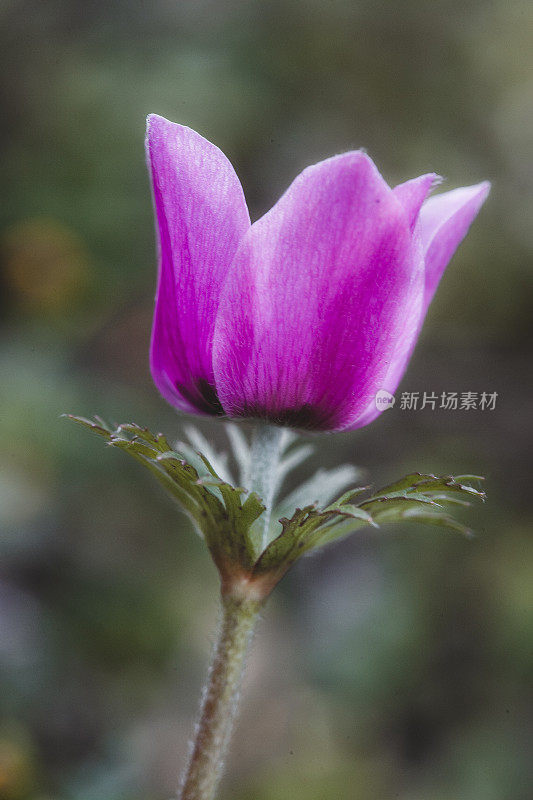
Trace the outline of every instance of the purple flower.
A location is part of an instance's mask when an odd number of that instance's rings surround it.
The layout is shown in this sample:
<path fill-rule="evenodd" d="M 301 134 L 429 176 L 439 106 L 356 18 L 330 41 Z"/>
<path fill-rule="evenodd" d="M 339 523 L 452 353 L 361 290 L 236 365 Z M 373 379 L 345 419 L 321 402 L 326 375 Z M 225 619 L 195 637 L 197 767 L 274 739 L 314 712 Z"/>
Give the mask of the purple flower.
<path fill-rule="evenodd" d="M 407 365 L 429 305 L 446 266 L 478 212 L 491 186 L 486 182 L 427 198 L 438 177 L 434 174 L 424 175 L 390 189 L 367 154 L 355 150 L 306 168 L 269 212 L 251 226 L 242 186 L 224 153 L 192 130 L 154 115 L 148 118 L 147 155 L 152 179 L 159 248 L 159 273 L 151 347 L 151 373 L 160 392 L 174 407 L 189 413 L 258 418 L 298 428 L 333 431 L 358 428 L 372 421 L 380 413 L 373 399 L 380 388 L 394 393 Z"/>

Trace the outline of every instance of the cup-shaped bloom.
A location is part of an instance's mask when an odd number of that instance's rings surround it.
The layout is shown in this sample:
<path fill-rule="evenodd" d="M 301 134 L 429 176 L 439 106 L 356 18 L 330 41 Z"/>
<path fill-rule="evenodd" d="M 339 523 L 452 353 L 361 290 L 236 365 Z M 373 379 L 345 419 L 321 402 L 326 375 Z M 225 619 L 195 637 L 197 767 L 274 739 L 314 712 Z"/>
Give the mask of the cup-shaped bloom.
<path fill-rule="evenodd" d="M 154 115 L 148 117 L 147 156 L 152 182 L 158 239 L 159 269 L 151 347 L 151 372 L 161 394 L 176 408 L 191 413 L 257 418 L 297 428 L 332 431 L 357 428 L 369 423 L 380 413 L 373 398 L 380 389 L 395 392 L 411 355 L 428 308 L 444 270 L 490 191 L 488 182 L 427 197 L 438 178 L 430 173 L 390 189 L 369 157 L 360 150 L 329 158 L 304 170 L 270 211 L 251 225 L 241 185 L 229 161 L 219 149 L 192 130 Z"/>

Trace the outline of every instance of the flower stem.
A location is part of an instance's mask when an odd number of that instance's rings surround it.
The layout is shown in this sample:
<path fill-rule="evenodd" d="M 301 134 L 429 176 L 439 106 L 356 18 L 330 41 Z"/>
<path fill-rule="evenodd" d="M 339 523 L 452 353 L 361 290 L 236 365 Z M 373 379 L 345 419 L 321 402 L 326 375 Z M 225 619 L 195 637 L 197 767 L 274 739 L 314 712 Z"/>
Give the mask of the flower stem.
<path fill-rule="evenodd" d="M 179 800 L 213 800 L 222 772 L 224 759 L 229 743 L 232 727 L 236 712 L 243 668 L 255 625 L 262 605 L 262 601 L 222 597 L 222 617 L 218 636 L 214 648 L 207 684 L 204 691 L 199 719 L 196 730 L 192 750 L 179 795 Z"/>
<path fill-rule="evenodd" d="M 184 774 L 178 800 L 213 800 L 222 772 L 237 709 L 242 673 L 256 623 L 265 599 L 233 593 L 222 594 L 222 615 L 218 635 L 214 647 L 206 685 L 202 699 L 199 719 L 188 764 Z M 260 551 L 266 546 L 272 505 L 277 488 L 278 466 L 286 433 L 283 429 L 264 423 L 259 423 L 255 429 L 251 444 L 249 469 L 246 483 L 248 490 L 257 492 L 266 508 L 260 519 L 259 538 Z"/>
<path fill-rule="evenodd" d="M 268 542 L 268 533 L 273 502 L 277 488 L 278 476 L 278 466 L 286 434 L 286 429 L 266 423 L 258 423 L 255 428 L 251 443 L 249 471 L 246 488 L 257 493 L 264 503 L 266 510 L 257 522 L 261 535 L 260 552 L 265 548 Z"/>

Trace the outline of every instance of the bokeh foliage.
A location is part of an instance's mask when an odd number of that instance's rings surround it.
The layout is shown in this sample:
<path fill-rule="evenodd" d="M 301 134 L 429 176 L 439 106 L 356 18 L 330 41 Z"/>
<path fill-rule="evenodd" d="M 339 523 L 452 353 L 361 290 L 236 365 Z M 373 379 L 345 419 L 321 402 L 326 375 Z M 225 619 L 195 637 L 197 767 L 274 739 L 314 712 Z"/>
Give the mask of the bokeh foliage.
<path fill-rule="evenodd" d="M 425 800 L 527 800 L 531 785 L 529 697 L 533 635 L 533 571 L 530 493 L 532 390 L 530 354 L 532 312 L 531 270 L 533 9 L 527 1 L 389 0 L 264 0 L 128 1 L 9 0 L 0 7 L 0 92 L 3 108 L 0 228 L 2 262 L 0 523 L 2 527 L 0 797 L 10 800 L 153 800 L 172 794 L 178 762 L 184 757 L 215 616 L 216 575 L 190 525 L 133 463 L 58 419 L 62 411 L 134 420 L 181 438 L 183 423 L 157 396 L 148 376 L 147 353 L 155 270 L 151 206 L 143 155 L 144 116 L 153 111 L 196 128 L 227 151 L 242 179 L 254 218 L 263 213 L 304 165 L 348 148 L 365 146 L 392 183 L 432 170 L 445 176 L 449 187 L 491 178 L 493 193 L 451 266 L 429 314 L 420 346 L 400 389 L 407 391 L 497 391 L 496 411 L 392 410 L 357 434 L 321 437 L 308 471 L 352 461 L 368 470 L 364 480 L 380 486 L 409 471 L 485 474 L 490 502 L 478 512 L 474 542 L 440 530 L 365 531 L 302 562 L 285 578 L 269 605 L 255 649 L 224 796 L 236 800 L 339 798 Z M 221 447 L 225 441 L 219 423 L 205 423 L 202 430 Z"/>

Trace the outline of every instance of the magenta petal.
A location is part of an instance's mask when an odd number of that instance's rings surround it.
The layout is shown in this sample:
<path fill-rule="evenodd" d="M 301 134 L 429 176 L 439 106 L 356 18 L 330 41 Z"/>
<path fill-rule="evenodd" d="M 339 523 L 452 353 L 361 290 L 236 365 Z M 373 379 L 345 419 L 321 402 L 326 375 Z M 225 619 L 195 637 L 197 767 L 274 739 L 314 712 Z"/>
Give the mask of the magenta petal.
<path fill-rule="evenodd" d="M 424 320 L 426 311 L 433 297 L 443 272 L 490 191 L 490 183 L 484 182 L 477 185 L 454 190 L 435 196 L 424 203 L 418 217 L 416 232 L 421 240 L 425 255 L 425 283 L 423 312 L 420 318 L 420 328 Z M 381 388 L 394 394 L 406 368 L 417 340 L 418 330 L 410 346 L 392 360 L 390 368 Z M 369 424 L 381 413 L 372 399 L 365 411 L 352 427 L 357 428 Z M 415 181 L 410 181 L 394 190 L 402 189 Z"/>
<path fill-rule="evenodd" d="M 146 145 L 148 165 L 151 174 L 159 251 L 159 271 L 152 336 L 150 359 L 152 376 L 161 394 L 173 405 L 184 411 L 216 414 L 221 412 L 214 385 L 212 362 L 213 330 L 222 286 L 240 241 L 251 225 L 240 183 L 230 163 L 221 151 L 189 128 L 172 123 L 156 115 L 148 117 Z"/>
<path fill-rule="evenodd" d="M 430 191 L 440 179 L 435 173 L 429 173 L 421 176 L 398 185 L 393 189 L 393 193 L 403 206 L 408 217 L 411 230 L 413 230 L 416 224 L 420 210 Z"/>
<path fill-rule="evenodd" d="M 426 272 L 426 281 L 424 302 L 426 309 L 433 297 L 439 282 L 446 267 L 479 211 L 490 190 L 490 183 L 486 181 L 476 185 L 457 189 L 434 196 L 423 204 L 418 220 L 417 228 L 425 254 Z"/>
<path fill-rule="evenodd" d="M 420 248 L 410 231 L 406 213 L 369 158 L 361 152 L 351 152 L 306 168 L 272 210 L 254 224 L 240 245 L 224 288 L 215 330 L 214 366 L 217 389 L 224 411 L 233 416 L 257 416 L 301 428 L 336 430 L 347 427 L 363 412 L 386 376 L 392 359 L 409 347 L 418 328 L 423 292 L 423 262 Z"/>

